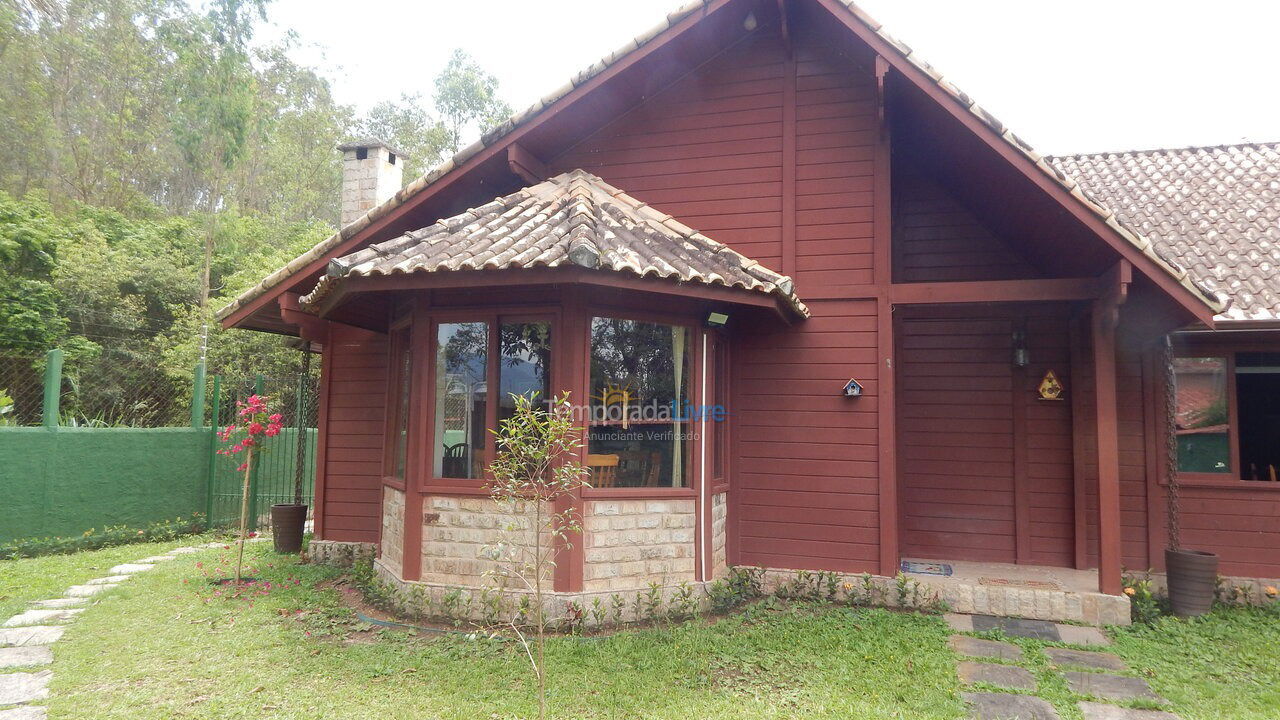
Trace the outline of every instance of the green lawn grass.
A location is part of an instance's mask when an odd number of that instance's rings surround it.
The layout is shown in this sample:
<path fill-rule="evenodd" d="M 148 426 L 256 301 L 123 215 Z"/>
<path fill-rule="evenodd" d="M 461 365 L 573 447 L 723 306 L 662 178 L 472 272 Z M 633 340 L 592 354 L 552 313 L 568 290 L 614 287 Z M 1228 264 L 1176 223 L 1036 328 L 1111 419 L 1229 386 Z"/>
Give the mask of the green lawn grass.
<path fill-rule="evenodd" d="M 248 550 L 254 575 L 271 582 L 273 587 L 232 599 L 209 583 L 207 576 L 223 574 L 230 553 L 217 549 L 175 559 L 107 593 L 72 625 L 56 647 L 49 718 L 532 718 L 536 710 L 528 664 L 510 644 L 456 635 L 417 636 L 361 625 L 324 583 L 339 572 L 274 555 L 264 542 Z M 759 603 L 731 616 L 586 638 L 556 637 L 548 645 L 550 716 L 561 718 L 948 718 L 965 718 L 944 623 L 939 618 L 906 613 L 802 604 Z M 1280 703 L 1280 619 L 1269 611 L 1223 611 L 1197 622 L 1167 620 L 1154 628 L 1119 629 L 1115 649 L 1186 720 L 1273 718 Z M 1038 651 L 1044 644 L 1020 640 L 1030 657 L 1024 662 L 1040 679 L 1039 693 L 1055 704 L 1066 720 L 1079 717 L 1074 697 Z M 150 553 L 149 546 L 83 553 L 81 563 L 105 567 Z M 61 579 L 51 597 L 72 580 Z M 49 562 L 44 558 L 14 564 Z"/>
<path fill-rule="evenodd" d="M 266 594 L 238 599 L 215 597 L 204 575 L 223 552 L 181 557 L 114 590 L 72 625 L 56 649 L 50 718 L 510 718 L 534 716 L 535 708 L 527 662 L 508 644 L 453 635 L 420 638 L 389 630 L 352 639 L 353 613 L 338 604 L 337 592 L 314 587 L 336 573 L 326 568 L 295 565 L 259 546 L 250 550 L 256 575 L 280 584 Z M 598 637 L 553 639 L 548 648 L 550 707 L 554 717 L 611 718 L 790 718 L 794 717 L 955 719 L 963 715 L 946 628 L 939 618 L 877 610 L 778 605 L 776 609 L 760 608 L 711 623 L 700 621 Z"/>
<path fill-rule="evenodd" d="M 1174 710 L 1188 720 L 1207 720 L 1272 719 L 1280 717 L 1280 607 L 1262 609 L 1219 609 L 1204 617 L 1192 620 L 1161 618 L 1154 625 L 1116 629 L 1114 651 L 1146 677 L 1153 690 L 1172 702 Z"/>
<path fill-rule="evenodd" d="M 208 538 L 198 537 L 176 540 L 119 546 L 88 552 L 15 560 L 0 560 L 0 621 L 27 609 L 31 601 L 60 597 L 69 586 L 83 583 L 88 580 L 104 576 L 111 567 L 187 544 L 206 542 Z"/>

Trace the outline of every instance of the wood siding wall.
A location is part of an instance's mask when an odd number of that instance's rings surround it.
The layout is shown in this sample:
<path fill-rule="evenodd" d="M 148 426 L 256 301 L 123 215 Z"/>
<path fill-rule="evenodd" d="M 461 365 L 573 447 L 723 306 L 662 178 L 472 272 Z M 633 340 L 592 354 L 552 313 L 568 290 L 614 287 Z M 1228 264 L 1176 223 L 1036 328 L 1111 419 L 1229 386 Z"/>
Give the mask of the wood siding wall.
<path fill-rule="evenodd" d="M 1039 277 L 1040 273 L 1006 242 L 988 229 L 966 208 L 926 176 L 926 172 L 902 161 L 894 166 L 894 273 L 896 282 L 942 282 L 1019 279 Z"/>
<path fill-rule="evenodd" d="M 879 543 L 877 418 L 876 307 L 873 301 L 822 302 L 811 319 L 800 327 L 740 337 L 735 347 L 732 411 L 735 469 L 729 517 L 738 530 L 731 537 L 731 563 L 801 569 L 823 569 L 850 572 L 877 572 Z M 837 391 L 852 375 L 864 383 L 865 396 L 855 399 L 843 398 Z"/>
<path fill-rule="evenodd" d="M 1069 307 L 1032 305 L 999 309 L 972 307 L 918 309 L 907 312 L 899 328 L 899 444 L 902 481 L 903 554 L 914 557 L 1070 566 L 1074 563 L 1072 417 L 1068 401 L 1039 401 L 1036 387 L 1050 368 L 1061 378 L 1069 377 Z M 1012 366 L 1014 331 L 1025 331 L 1030 363 L 1025 369 Z"/>
<path fill-rule="evenodd" d="M 873 280 L 873 167 L 878 130 L 876 90 L 872 73 L 799 37 L 789 58 L 776 32 L 765 32 L 731 48 L 549 164 L 555 173 L 581 167 L 767 266 L 792 275 L 814 316 L 796 327 L 754 334 L 749 327 L 735 331 L 733 419 L 735 489 L 731 494 L 731 563 L 858 572 L 879 570 L 876 302 L 838 299 L 862 294 Z M 866 395 L 854 401 L 838 395 L 850 376 L 865 384 Z"/>
<path fill-rule="evenodd" d="M 377 541 L 381 498 L 385 403 L 387 388 L 388 350 L 385 336 L 335 325 L 324 353 L 333 355 L 325 362 L 331 373 L 326 383 L 329 390 L 326 407 L 322 521 L 324 539 L 341 541 L 372 542 Z"/>

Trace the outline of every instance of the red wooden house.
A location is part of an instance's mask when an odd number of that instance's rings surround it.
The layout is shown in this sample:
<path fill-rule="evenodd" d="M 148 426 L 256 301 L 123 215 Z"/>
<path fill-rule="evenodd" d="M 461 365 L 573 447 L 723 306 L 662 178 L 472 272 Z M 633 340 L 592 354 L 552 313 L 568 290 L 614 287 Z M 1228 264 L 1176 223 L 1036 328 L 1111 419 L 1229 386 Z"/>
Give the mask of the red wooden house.
<path fill-rule="evenodd" d="M 324 349 L 315 527 L 319 554 L 376 542 L 379 570 L 388 580 L 431 588 L 481 585 L 493 520 L 482 477 L 495 448 L 489 432 L 510 409 L 510 393 L 567 391 L 581 404 L 594 486 L 574 498 L 586 529 L 554 569 L 558 596 L 573 599 L 713 579 L 731 565 L 896 575 L 903 559 L 995 563 L 983 569 L 1076 568 L 1091 588 L 948 587 L 948 598 L 961 609 L 1127 623 L 1120 571 L 1161 567 L 1166 444 L 1165 339 L 1171 332 L 1228 323 L 1225 278 L 1190 272 L 1177 262 L 1197 239 L 1153 220 L 1141 186 L 1151 164 L 1133 155 L 1044 159 L 857 8 L 835 0 L 709 0 L 690 4 L 427 175 L 400 189 L 396 150 L 373 139 L 347 145 L 343 229 L 223 309 L 224 325 L 302 336 Z M 1179 401 L 1179 441 L 1198 464 L 1182 500 L 1188 543 L 1222 553 L 1224 573 L 1251 577 L 1280 577 L 1276 530 L 1280 487 L 1238 472 L 1248 446 L 1253 466 L 1280 465 L 1239 430 L 1244 406 L 1224 399 L 1244 366 L 1265 368 L 1269 316 L 1238 337 L 1197 331 L 1177 335 L 1183 375 L 1203 375 L 1204 399 Z"/>

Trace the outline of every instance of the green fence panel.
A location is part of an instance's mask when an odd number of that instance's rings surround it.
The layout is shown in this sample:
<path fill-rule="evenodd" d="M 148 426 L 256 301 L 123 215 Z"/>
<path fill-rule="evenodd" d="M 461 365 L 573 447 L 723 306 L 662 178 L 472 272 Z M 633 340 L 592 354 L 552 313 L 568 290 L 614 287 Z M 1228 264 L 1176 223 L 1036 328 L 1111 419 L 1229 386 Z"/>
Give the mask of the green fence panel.
<path fill-rule="evenodd" d="M 214 409 L 220 428 L 236 423 L 237 403 L 256 391 L 269 395 L 272 408 L 282 412 L 284 428 L 277 437 L 265 439 L 260 452 L 256 454 L 255 467 L 251 483 L 250 526 L 255 529 L 269 527 L 271 504 L 294 503 L 296 486 L 300 483 L 301 502 L 308 505 L 313 503 L 317 433 L 316 424 L 316 384 L 310 376 L 263 378 L 261 382 L 222 379 L 219 384 L 221 398 Z M 227 456 L 216 454 L 219 444 L 215 438 L 211 465 L 208 502 L 210 521 L 214 526 L 236 526 L 239 522 L 244 476 L 237 468 L 244 460 L 243 455 Z"/>
<path fill-rule="evenodd" d="M 0 484 L 4 499 L 0 503 L 0 541 L 20 538 L 79 535 L 89 529 L 113 525 L 142 526 L 152 522 L 190 515 L 203 509 L 208 475 L 209 431 L 199 428 L 63 428 L 0 427 Z"/>

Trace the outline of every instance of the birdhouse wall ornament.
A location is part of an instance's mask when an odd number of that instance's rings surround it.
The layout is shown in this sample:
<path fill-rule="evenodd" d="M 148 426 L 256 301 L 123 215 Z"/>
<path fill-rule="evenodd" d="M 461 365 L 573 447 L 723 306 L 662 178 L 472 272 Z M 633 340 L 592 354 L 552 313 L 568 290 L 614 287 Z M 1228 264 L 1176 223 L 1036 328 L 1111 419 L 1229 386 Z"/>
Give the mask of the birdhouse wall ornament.
<path fill-rule="evenodd" d="M 1055 401 L 1062 400 L 1064 389 L 1055 372 L 1051 369 L 1046 372 L 1037 389 L 1041 400 L 1046 400 Z"/>

